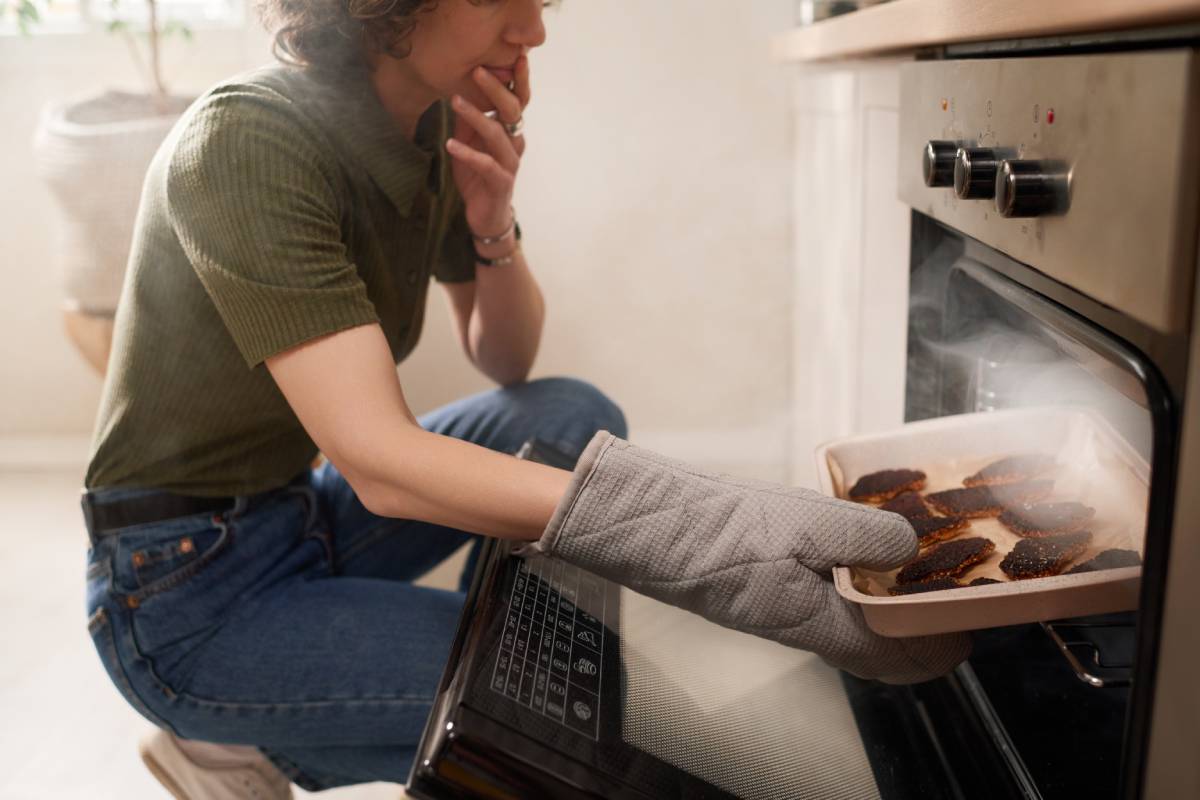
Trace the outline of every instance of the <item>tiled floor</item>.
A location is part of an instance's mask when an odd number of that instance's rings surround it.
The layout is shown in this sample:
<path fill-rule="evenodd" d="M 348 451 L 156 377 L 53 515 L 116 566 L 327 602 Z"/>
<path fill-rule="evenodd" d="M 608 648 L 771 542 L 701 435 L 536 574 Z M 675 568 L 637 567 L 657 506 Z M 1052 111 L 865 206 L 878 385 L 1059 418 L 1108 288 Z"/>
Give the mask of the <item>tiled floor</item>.
<path fill-rule="evenodd" d="M 137 800 L 169 797 L 143 768 L 136 752 L 136 742 L 151 726 L 124 703 L 105 675 L 85 631 L 82 576 L 86 541 L 78 511 L 79 473 L 72 471 L 25 473 L 0 471 L 0 647 L 5 655 L 0 656 L 0 800 L 50 800 L 60 798 L 99 800 Z M 319 797 L 334 800 L 395 800 L 404 796 L 399 786 L 371 784 L 320 793 Z M 444 565 L 441 574 L 432 574 L 422 582 L 441 583 L 454 568 Z M 297 797 L 313 796 L 297 790 Z"/>

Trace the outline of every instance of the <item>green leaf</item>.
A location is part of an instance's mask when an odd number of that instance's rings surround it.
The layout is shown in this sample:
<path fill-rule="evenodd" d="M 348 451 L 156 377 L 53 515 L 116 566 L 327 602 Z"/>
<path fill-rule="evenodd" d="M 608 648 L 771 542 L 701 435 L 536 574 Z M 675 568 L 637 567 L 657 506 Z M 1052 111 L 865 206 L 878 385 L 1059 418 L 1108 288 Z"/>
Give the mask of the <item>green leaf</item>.
<path fill-rule="evenodd" d="M 17 19 L 17 24 L 20 31 L 23 35 L 29 35 L 32 26 L 41 21 L 39 10 L 37 8 L 31 0 L 18 0 L 15 10 Z"/>
<path fill-rule="evenodd" d="M 177 34 L 186 41 L 191 41 L 193 37 L 193 32 L 189 27 L 180 21 L 176 20 L 172 20 L 165 23 L 162 27 L 161 34 L 164 38 L 173 34 Z"/>
<path fill-rule="evenodd" d="M 129 27 L 127 22 L 123 20 L 115 19 L 109 21 L 106 25 L 106 31 L 109 33 L 116 33 L 126 31 Z"/>

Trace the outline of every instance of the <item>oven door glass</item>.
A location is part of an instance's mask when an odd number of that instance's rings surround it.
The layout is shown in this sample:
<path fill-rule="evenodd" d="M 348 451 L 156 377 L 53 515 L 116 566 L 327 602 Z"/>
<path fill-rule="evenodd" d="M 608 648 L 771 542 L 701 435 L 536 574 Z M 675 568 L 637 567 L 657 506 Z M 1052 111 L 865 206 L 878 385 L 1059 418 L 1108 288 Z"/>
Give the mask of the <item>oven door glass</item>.
<path fill-rule="evenodd" d="M 1155 458 L 1171 428 L 1165 386 L 1151 361 L 1095 320 L 1112 320 L 1112 312 L 979 243 L 914 213 L 905 404 L 906 421 L 1047 406 L 1094 419 L 1145 468 L 1146 483 L 1121 501 L 1155 508 Z M 907 690 L 907 698 L 917 709 L 915 726 L 934 743 L 954 797 L 1119 797 L 1137 638 L 1137 612 L 976 631 L 972 658 L 947 678 Z M 904 693 L 847 679 L 877 776 L 902 767 L 902 750 L 889 730 L 903 729 Z M 1146 522 L 1127 533 L 1130 547 L 1145 555 Z M 1099 462 L 1082 467 L 1103 478 Z"/>
<path fill-rule="evenodd" d="M 1034 407 L 1057 406 L 1091 410 L 1104 418 L 1148 461 L 1151 455 L 1153 423 L 1147 387 L 1139 357 L 1110 335 L 961 251 L 951 240 L 915 267 L 911 283 L 905 419 L 911 421 L 957 414 Z"/>

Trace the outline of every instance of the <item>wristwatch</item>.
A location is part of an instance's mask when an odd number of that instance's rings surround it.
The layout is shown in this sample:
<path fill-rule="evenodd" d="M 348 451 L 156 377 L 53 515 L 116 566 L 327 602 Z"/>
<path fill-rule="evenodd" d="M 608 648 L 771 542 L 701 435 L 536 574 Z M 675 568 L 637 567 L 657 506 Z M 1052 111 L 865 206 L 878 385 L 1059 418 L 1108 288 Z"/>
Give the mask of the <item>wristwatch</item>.
<path fill-rule="evenodd" d="M 522 235 L 520 225 L 514 219 L 514 239 L 518 243 L 508 255 L 492 258 L 485 258 L 479 255 L 478 251 L 474 251 L 475 243 L 474 237 L 472 237 L 472 246 L 477 264 L 485 267 L 502 266 L 512 263 L 519 245 Z"/>

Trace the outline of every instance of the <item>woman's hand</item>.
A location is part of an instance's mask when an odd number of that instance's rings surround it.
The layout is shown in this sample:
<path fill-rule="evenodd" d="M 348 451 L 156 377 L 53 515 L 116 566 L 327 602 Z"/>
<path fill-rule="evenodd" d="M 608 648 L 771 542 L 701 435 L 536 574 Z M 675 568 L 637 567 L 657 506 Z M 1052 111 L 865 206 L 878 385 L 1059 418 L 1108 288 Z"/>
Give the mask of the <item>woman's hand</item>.
<path fill-rule="evenodd" d="M 517 125 L 530 98 L 529 65 L 527 56 L 522 55 L 515 64 L 512 91 L 484 67 L 477 67 L 473 74 L 474 80 L 494 106 L 495 118 L 490 117 L 461 95 L 455 95 L 451 102 L 456 115 L 455 135 L 445 143 L 452 160 L 452 174 L 465 203 L 467 224 L 477 237 L 491 237 L 503 234 L 512 223 L 512 200 L 516 176 L 525 147 L 525 139 L 521 134 L 511 135 L 507 126 Z"/>

